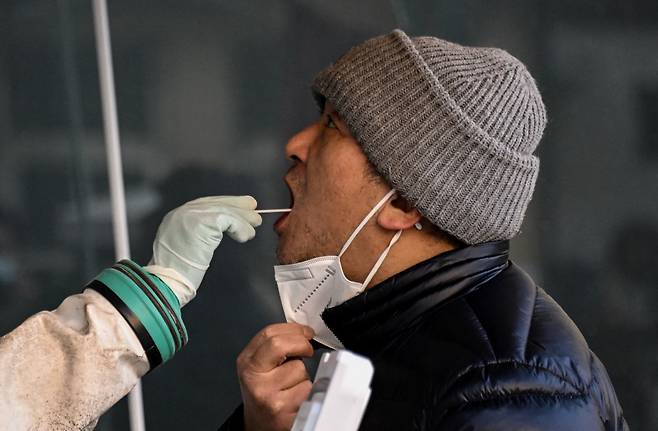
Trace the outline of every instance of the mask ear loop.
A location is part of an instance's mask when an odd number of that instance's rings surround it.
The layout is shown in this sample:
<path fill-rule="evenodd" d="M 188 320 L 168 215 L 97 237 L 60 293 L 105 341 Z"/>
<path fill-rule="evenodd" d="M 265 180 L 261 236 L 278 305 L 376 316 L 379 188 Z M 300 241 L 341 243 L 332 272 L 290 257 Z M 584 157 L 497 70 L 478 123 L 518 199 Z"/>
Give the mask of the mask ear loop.
<path fill-rule="evenodd" d="M 372 279 L 377 272 L 380 268 L 390 251 L 393 246 L 400 238 L 403 231 L 399 229 L 390 241 L 388 246 L 381 255 L 375 264 L 366 278 L 363 283 L 363 290 L 365 290 Z"/>
<path fill-rule="evenodd" d="M 345 243 L 341 250 L 339 254 L 339 259 L 344 254 L 356 237 L 367 223 L 382 206 L 386 204 L 391 197 L 397 193 L 394 189 L 388 192 L 372 209 L 365 217 L 355 229 Z"/>

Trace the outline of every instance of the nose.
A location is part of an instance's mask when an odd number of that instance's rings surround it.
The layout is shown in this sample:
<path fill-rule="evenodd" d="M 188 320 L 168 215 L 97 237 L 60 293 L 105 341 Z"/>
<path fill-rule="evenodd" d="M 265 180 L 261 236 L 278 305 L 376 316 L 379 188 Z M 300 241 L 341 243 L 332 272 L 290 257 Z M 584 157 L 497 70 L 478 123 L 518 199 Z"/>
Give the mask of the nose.
<path fill-rule="evenodd" d="M 309 125 L 291 137 L 288 141 L 285 147 L 286 156 L 287 158 L 296 162 L 300 162 L 305 163 L 307 159 L 310 147 L 316 139 L 320 130 L 320 121 Z"/>

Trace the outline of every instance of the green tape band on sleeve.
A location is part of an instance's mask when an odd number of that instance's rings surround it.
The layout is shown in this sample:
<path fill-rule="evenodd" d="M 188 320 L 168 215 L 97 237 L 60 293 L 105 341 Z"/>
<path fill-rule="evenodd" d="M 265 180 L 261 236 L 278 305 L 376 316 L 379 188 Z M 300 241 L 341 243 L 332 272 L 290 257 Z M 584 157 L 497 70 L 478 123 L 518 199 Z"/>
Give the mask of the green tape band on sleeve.
<path fill-rule="evenodd" d="M 160 279 L 152 274 L 148 273 L 141 267 L 135 263 L 129 260 L 122 260 L 113 267 L 127 270 L 132 277 L 136 277 L 140 281 L 142 286 L 146 285 L 146 289 L 151 300 L 156 302 L 156 307 L 163 315 L 175 339 L 177 351 L 188 342 L 188 334 L 182 319 L 180 305 L 178 299 L 169 286 Z"/>
<path fill-rule="evenodd" d="M 176 343 L 170 330 L 163 317 L 143 291 L 128 277 L 117 269 L 109 268 L 101 272 L 96 278 L 114 292 L 139 319 L 142 324 L 152 338 L 162 357 L 163 362 L 167 361 L 176 353 Z"/>
<path fill-rule="evenodd" d="M 158 277 L 150 273 L 146 273 L 160 291 L 166 298 L 170 304 L 182 328 L 183 334 L 183 345 L 187 344 L 188 338 L 188 334 L 182 318 L 180 303 L 178 299 L 174 293 L 169 286 L 165 283 Z"/>

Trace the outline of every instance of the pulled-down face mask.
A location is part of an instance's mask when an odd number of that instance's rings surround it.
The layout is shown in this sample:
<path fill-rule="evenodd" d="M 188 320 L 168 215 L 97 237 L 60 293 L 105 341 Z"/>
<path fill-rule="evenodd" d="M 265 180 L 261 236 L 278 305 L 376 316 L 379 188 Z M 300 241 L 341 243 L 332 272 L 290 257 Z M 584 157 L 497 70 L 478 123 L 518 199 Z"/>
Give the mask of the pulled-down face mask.
<path fill-rule="evenodd" d="M 393 237 L 372 268 L 363 283 L 351 281 L 345 276 L 340 259 L 345 252 L 370 219 L 395 195 L 395 191 L 391 190 L 377 203 L 356 228 L 347 240 L 338 255 L 318 257 L 305 261 L 287 265 L 278 265 L 274 267 L 275 277 L 284 311 L 287 321 L 306 325 L 311 327 L 315 332 L 315 340 L 329 347 L 336 349 L 344 348 L 342 344 L 326 325 L 321 317 L 321 313 L 327 308 L 336 306 L 356 296 L 364 291 L 383 263 L 390 250 L 400 237 L 403 230 L 398 231 Z"/>

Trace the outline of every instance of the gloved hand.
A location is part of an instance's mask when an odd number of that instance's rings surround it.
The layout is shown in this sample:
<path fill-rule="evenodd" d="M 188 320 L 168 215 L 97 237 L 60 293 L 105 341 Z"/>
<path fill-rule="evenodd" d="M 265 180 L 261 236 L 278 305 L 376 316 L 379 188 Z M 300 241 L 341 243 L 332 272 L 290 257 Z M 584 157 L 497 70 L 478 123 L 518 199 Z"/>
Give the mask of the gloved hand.
<path fill-rule="evenodd" d="M 153 246 L 153 257 L 149 265 L 145 269 L 161 278 L 176 294 L 182 307 L 193 298 L 208 268 L 215 250 L 220 243 L 225 232 L 233 239 L 239 242 L 245 242 L 255 237 L 255 230 L 262 222 L 261 216 L 254 211 L 258 203 L 252 196 L 210 196 L 191 201 L 169 212 L 160 224 Z"/>

